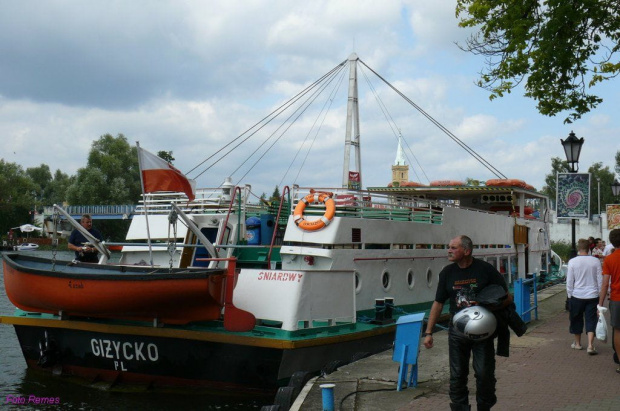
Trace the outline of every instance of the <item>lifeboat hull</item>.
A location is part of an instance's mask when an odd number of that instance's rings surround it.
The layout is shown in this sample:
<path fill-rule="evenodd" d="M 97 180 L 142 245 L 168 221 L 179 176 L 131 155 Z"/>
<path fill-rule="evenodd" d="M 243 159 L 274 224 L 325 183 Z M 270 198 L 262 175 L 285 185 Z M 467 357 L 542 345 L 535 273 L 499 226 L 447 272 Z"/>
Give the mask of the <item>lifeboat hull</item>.
<path fill-rule="evenodd" d="M 109 265 L 103 265 L 58 261 L 15 254 L 5 254 L 3 259 L 5 288 L 8 297 L 15 306 L 25 311 L 76 316 L 148 321 L 155 320 L 172 324 L 185 324 L 191 322 L 219 319 L 224 302 L 226 271 L 222 269 L 207 269 L 195 270 Z"/>

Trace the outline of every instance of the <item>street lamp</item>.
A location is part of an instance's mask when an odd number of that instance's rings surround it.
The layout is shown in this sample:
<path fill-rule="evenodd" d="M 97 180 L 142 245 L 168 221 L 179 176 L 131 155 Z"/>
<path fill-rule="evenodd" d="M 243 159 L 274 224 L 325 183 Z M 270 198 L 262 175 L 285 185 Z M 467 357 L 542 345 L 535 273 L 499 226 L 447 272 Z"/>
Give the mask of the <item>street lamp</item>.
<path fill-rule="evenodd" d="M 584 142 L 584 138 L 577 138 L 573 131 L 571 132 L 566 140 L 561 140 L 561 144 L 563 145 L 570 170 L 568 170 L 572 173 L 578 172 L 578 162 L 582 146 Z M 571 253 L 571 258 L 577 255 L 575 235 L 575 220 L 573 217 L 571 220 L 572 248 Z"/>
<path fill-rule="evenodd" d="M 611 186 L 612 192 L 615 197 L 619 196 L 620 194 L 620 182 L 619 184 L 618 180 L 614 180 L 614 182 Z"/>

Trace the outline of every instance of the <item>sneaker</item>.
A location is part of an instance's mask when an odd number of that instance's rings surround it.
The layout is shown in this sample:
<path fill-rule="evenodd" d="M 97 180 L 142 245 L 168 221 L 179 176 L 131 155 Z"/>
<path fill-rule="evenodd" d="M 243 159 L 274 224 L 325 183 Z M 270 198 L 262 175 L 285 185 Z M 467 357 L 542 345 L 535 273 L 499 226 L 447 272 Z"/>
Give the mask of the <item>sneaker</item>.
<path fill-rule="evenodd" d="M 582 346 L 578 345 L 577 346 L 574 342 L 571 344 L 571 348 L 575 350 L 582 350 L 583 348 Z"/>
<path fill-rule="evenodd" d="M 594 348 L 596 347 L 591 347 L 593 348 L 587 348 L 587 353 L 590 355 L 596 355 L 597 353 L 596 349 Z"/>

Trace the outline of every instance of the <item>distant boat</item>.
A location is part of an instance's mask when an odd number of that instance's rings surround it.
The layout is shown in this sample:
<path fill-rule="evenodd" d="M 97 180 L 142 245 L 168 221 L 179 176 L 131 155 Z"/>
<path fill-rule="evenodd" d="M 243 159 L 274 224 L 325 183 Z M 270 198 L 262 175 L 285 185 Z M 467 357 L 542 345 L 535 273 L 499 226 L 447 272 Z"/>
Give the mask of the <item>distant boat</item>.
<path fill-rule="evenodd" d="M 15 245 L 15 250 L 18 251 L 28 251 L 37 250 L 39 247 L 39 245 L 35 243 L 23 243 L 16 246 Z"/>

